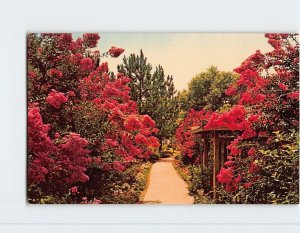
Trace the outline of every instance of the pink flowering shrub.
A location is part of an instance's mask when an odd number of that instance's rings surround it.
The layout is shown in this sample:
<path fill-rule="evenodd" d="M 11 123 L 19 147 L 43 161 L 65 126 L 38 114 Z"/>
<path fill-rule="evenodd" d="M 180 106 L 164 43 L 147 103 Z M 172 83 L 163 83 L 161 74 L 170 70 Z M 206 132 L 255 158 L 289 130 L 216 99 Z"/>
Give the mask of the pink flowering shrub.
<path fill-rule="evenodd" d="M 236 69 L 236 72 L 240 73 L 240 79 L 230 88 L 235 95 L 240 95 L 240 104 L 245 106 L 245 113 L 240 122 L 244 122 L 241 136 L 236 138 L 228 148 L 231 152 L 228 160 L 234 162 L 230 168 L 233 172 L 232 178 L 228 180 L 224 180 L 222 171 L 218 176 L 219 183 L 225 184 L 225 190 L 228 192 L 238 192 L 240 202 L 257 203 L 281 203 L 287 201 L 291 203 L 298 202 L 299 198 L 298 185 L 298 156 L 295 150 L 287 149 L 292 147 L 297 150 L 296 139 L 295 133 L 299 131 L 298 126 L 299 102 L 299 93 L 296 99 L 290 99 L 289 96 L 294 90 L 298 92 L 299 84 L 297 80 L 299 79 L 299 46 L 296 36 L 291 34 L 265 34 L 274 50 L 265 54 L 257 53 L 251 56 Z M 230 195 L 228 200 L 236 202 Z M 280 189 L 276 188 L 280 181 Z M 279 174 L 274 178 L 274 173 Z M 272 191 L 272 195 L 268 194 Z"/>
<path fill-rule="evenodd" d="M 32 107 L 28 109 L 28 153 L 29 159 L 28 157 L 29 162 L 28 171 L 28 183 L 31 184 L 35 183 L 38 184 L 46 181 L 46 176 L 51 168 L 54 162 L 50 155 L 56 153 L 57 149 L 53 142 L 50 138 L 48 134 L 50 129 L 50 126 L 43 123 L 42 118 L 40 114 L 40 109 L 37 107 Z"/>
<path fill-rule="evenodd" d="M 41 34 L 29 34 L 27 46 L 28 72 L 28 197 L 30 203 L 117 203 L 117 196 L 112 194 L 112 190 L 119 193 L 120 183 L 128 183 L 128 177 L 134 187 L 136 181 L 135 174 L 127 173 L 132 167 L 147 160 L 155 148 L 159 146 L 158 139 L 154 136 L 157 131 L 154 121 L 148 116 L 138 115 L 136 103 L 130 99 L 128 84 L 131 80 L 121 74 L 114 76 L 109 72 L 108 64 L 99 62 L 102 57 L 99 52 L 91 53 L 89 49 L 97 46 L 100 38 L 97 33 L 87 33 L 75 40 L 70 33 L 43 33 Z M 124 202 L 137 202 L 138 191 L 132 189 L 123 192 L 130 192 L 129 197 L 124 198 Z M 125 50 L 120 48 L 112 48 L 105 56 L 117 57 Z"/>
<path fill-rule="evenodd" d="M 266 34 L 269 43 L 274 49 L 270 52 L 263 54 L 258 50 L 244 61 L 235 71 L 240 75 L 237 81 L 230 86 L 226 92 L 227 95 L 238 97 L 238 104 L 225 112 L 214 112 L 204 118 L 207 122 L 203 128 L 207 130 L 221 128 L 240 132 L 227 148 L 231 151 L 216 178 L 220 184 L 218 202 L 224 203 L 299 203 L 299 166 L 298 145 L 299 123 L 299 46 L 297 34 Z M 191 156 L 195 153 L 196 139 L 192 132 L 192 127 L 201 125 L 203 114 L 191 111 L 177 130 L 176 137 L 184 156 Z"/>
<path fill-rule="evenodd" d="M 188 113 L 184 120 L 180 125 L 176 131 L 176 141 L 178 146 L 181 151 L 183 157 L 187 157 L 193 161 L 198 155 L 197 154 L 196 141 L 196 137 L 192 132 L 193 127 L 197 127 L 201 125 L 202 125 L 202 121 L 206 121 L 210 118 L 211 114 L 211 113 L 204 110 L 200 111 L 196 111 L 192 109 L 188 112 Z"/>

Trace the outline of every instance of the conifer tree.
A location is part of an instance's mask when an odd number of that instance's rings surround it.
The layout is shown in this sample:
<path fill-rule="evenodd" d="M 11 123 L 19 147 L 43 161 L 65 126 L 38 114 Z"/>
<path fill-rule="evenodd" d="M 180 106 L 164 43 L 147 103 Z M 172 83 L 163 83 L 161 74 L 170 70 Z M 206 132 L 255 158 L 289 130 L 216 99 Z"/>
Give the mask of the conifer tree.
<path fill-rule="evenodd" d="M 124 56 L 122 64 L 118 66 L 118 72 L 122 73 L 131 78 L 131 82 L 129 85 L 131 89 L 131 98 L 137 102 L 139 113 L 148 115 L 154 119 L 159 130 L 158 137 L 162 143 L 163 139 L 170 139 L 174 133 L 176 128 L 176 122 L 178 115 L 179 108 L 178 107 L 178 102 L 176 94 L 176 90 L 173 81 L 173 77 L 169 75 L 165 75 L 163 67 L 158 65 L 153 72 L 152 65 L 148 62 L 141 49 L 140 55 L 132 54 L 128 57 Z"/>

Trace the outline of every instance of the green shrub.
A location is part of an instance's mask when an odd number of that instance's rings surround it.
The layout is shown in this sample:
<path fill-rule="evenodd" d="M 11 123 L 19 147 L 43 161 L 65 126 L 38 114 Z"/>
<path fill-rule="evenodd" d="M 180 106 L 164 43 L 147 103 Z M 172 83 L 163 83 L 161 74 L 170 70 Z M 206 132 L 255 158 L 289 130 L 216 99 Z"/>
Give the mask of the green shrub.
<path fill-rule="evenodd" d="M 240 203 L 255 204 L 259 203 L 264 204 L 299 204 L 299 198 L 299 137 L 298 132 L 292 130 L 288 132 L 275 131 L 272 144 L 268 145 L 260 146 L 257 153 L 257 163 L 260 167 L 259 176 L 255 182 L 253 182 L 251 186 L 247 188 L 240 187 L 238 191 L 231 193 L 226 192 L 221 184 L 218 188 L 218 203 Z M 250 182 L 252 178 L 253 174 L 249 174 L 244 179 Z"/>
<path fill-rule="evenodd" d="M 177 160 L 181 160 L 181 155 L 176 155 L 175 158 Z"/>
<path fill-rule="evenodd" d="M 150 156 L 150 161 L 153 162 L 157 162 L 155 161 L 159 160 L 160 157 L 159 154 L 153 154 L 151 155 Z"/>
<path fill-rule="evenodd" d="M 212 169 L 209 167 L 201 167 L 197 165 L 192 165 L 190 166 L 191 178 L 191 185 L 189 189 L 191 193 L 196 194 L 197 194 L 199 190 L 203 190 L 205 194 L 211 191 L 211 185 Z"/>
<path fill-rule="evenodd" d="M 170 151 L 162 151 L 161 154 L 161 156 L 159 157 L 163 158 L 167 158 L 173 155 L 174 154 Z"/>

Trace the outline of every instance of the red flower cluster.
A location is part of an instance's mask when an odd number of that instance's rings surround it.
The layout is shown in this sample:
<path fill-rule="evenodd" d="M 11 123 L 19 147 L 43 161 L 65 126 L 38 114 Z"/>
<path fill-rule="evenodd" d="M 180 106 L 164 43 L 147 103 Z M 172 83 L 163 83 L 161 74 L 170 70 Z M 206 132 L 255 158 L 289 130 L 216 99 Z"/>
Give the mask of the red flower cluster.
<path fill-rule="evenodd" d="M 28 73 L 28 77 L 31 79 L 33 79 L 37 77 L 36 73 L 33 71 L 29 71 Z"/>
<path fill-rule="evenodd" d="M 68 100 L 67 96 L 66 98 L 64 94 L 65 93 L 59 92 L 57 92 L 57 91 L 53 89 L 48 95 L 46 99 L 46 102 L 53 107 L 59 109 L 64 102 L 65 104 Z"/>
<path fill-rule="evenodd" d="M 228 192 L 233 192 L 237 190 L 238 190 L 238 186 L 241 181 L 241 176 L 234 177 L 234 170 L 231 166 L 230 168 L 221 168 L 220 172 L 217 176 L 218 183 L 219 182 L 225 184 L 225 190 Z"/>
<path fill-rule="evenodd" d="M 117 57 L 121 55 L 125 50 L 122 48 L 118 48 L 113 46 L 109 49 L 108 53 L 113 57 Z"/>
<path fill-rule="evenodd" d="M 97 71 L 101 72 L 106 73 L 109 71 L 108 64 L 107 62 L 103 62 L 98 68 L 97 66 Z"/>
<path fill-rule="evenodd" d="M 28 109 L 28 146 L 29 158 L 28 175 L 28 179 L 29 183 L 38 183 L 46 181 L 46 175 L 48 174 L 49 170 L 54 162 L 52 158 L 48 155 L 55 154 L 57 149 L 52 141 L 48 135 L 49 129 L 50 131 L 50 126 L 46 124 L 43 124 L 41 115 L 40 114 L 40 109 L 37 107 L 33 107 Z"/>
<path fill-rule="evenodd" d="M 268 33 L 264 35 L 266 36 L 264 37 L 267 37 L 269 39 L 268 42 L 274 49 L 281 49 L 282 43 L 283 42 L 282 39 L 287 39 L 289 35 L 290 34 L 272 34 Z"/>
<path fill-rule="evenodd" d="M 195 141 L 196 139 L 195 135 L 192 132 L 192 128 L 202 126 L 202 123 L 207 121 L 211 117 L 211 113 L 203 110 L 201 111 L 196 111 L 192 109 L 191 109 L 184 120 L 177 129 L 176 132 L 175 137 L 176 135 L 176 141 L 180 150 L 181 150 L 182 156 L 186 156 L 190 158 L 192 158 L 194 154 L 195 155 L 196 151 L 195 147 L 196 143 Z"/>
<path fill-rule="evenodd" d="M 123 172 L 125 169 L 125 168 L 122 163 L 123 162 L 118 161 L 114 161 L 113 164 L 113 169 L 119 171 L 119 172 Z"/>
<path fill-rule="evenodd" d="M 288 90 L 288 86 L 282 83 L 279 83 L 278 85 L 281 90 L 286 91 Z"/>
<path fill-rule="evenodd" d="M 259 51 L 261 50 L 257 50 L 254 54 L 250 56 L 243 62 L 241 66 L 233 70 L 236 72 L 241 74 L 243 71 L 248 70 L 252 70 L 254 71 L 259 70 L 260 65 L 265 62 L 265 55 L 264 55 Z"/>
<path fill-rule="evenodd" d="M 82 182 L 83 183 L 89 180 L 89 177 L 84 173 L 88 165 L 92 160 L 87 156 L 90 152 L 89 150 L 85 149 L 89 142 L 85 139 L 80 137 L 80 135 L 75 133 L 71 133 L 62 138 L 63 143 L 58 146 L 60 154 L 59 161 L 57 161 L 61 170 L 67 170 L 69 175 L 65 178 L 65 182 L 71 184 L 78 182 Z"/>
<path fill-rule="evenodd" d="M 145 144 L 145 145 L 149 144 L 149 142 L 147 138 L 142 134 L 138 133 L 140 134 L 138 134 L 135 136 L 135 140 L 136 144 Z"/>
<path fill-rule="evenodd" d="M 254 156 L 256 153 L 256 149 L 253 147 L 251 147 L 248 152 L 249 157 L 250 156 Z"/>
<path fill-rule="evenodd" d="M 60 78 L 64 75 L 63 74 L 60 70 L 55 68 L 51 68 L 49 71 L 49 76 L 51 77 L 55 77 Z"/>
<path fill-rule="evenodd" d="M 84 56 L 80 53 L 74 53 L 76 54 L 72 54 L 69 58 L 70 62 L 74 64 L 75 65 L 79 65 L 83 57 Z"/>
<path fill-rule="evenodd" d="M 71 33 L 58 33 L 58 37 L 59 35 L 57 42 L 58 40 L 58 45 L 60 49 L 64 50 L 68 48 L 72 41 L 73 40 L 72 35 Z"/>
<path fill-rule="evenodd" d="M 232 130 L 232 131 L 237 130 L 244 130 L 247 124 L 246 119 L 246 111 L 243 105 L 237 105 L 232 108 L 229 112 L 225 112 L 221 114 L 213 113 L 207 124 L 206 123 L 205 129 L 226 128 Z"/>
<path fill-rule="evenodd" d="M 71 187 L 70 191 L 72 191 L 70 192 L 74 194 L 78 193 L 78 189 L 77 186 L 73 186 L 74 187 Z"/>
<path fill-rule="evenodd" d="M 299 102 L 299 91 L 295 91 L 290 93 L 287 95 L 288 98 L 298 100 Z"/>
<path fill-rule="evenodd" d="M 81 69 L 84 71 L 91 71 L 94 67 L 94 63 L 92 59 L 90 58 L 84 58 L 80 61 Z"/>
<path fill-rule="evenodd" d="M 214 113 L 211 116 L 208 122 L 205 127 L 205 129 L 212 129 L 221 128 L 228 129 L 234 131 L 236 130 L 244 132 L 242 134 L 242 138 L 245 139 L 251 138 L 256 136 L 256 133 L 252 126 L 255 123 L 259 121 L 259 117 L 256 115 L 249 115 L 248 120 L 247 117 L 247 112 L 244 106 L 242 105 L 235 105 L 231 110 L 227 112 L 223 112 L 222 114 Z"/>
<path fill-rule="evenodd" d="M 134 116 L 129 116 L 124 123 L 124 128 L 130 132 L 141 129 L 143 126 L 142 122 Z"/>
<path fill-rule="evenodd" d="M 72 41 L 69 46 L 69 49 L 73 52 L 80 52 L 84 51 L 83 46 L 83 42 L 82 38 L 78 38 L 76 41 Z"/>
<path fill-rule="evenodd" d="M 230 157 L 235 157 L 241 154 L 242 150 L 239 148 L 239 144 L 242 139 L 241 137 L 238 137 L 234 139 L 227 148 L 230 150 Z"/>
<path fill-rule="evenodd" d="M 96 47 L 100 38 L 99 34 L 97 33 L 86 33 L 84 34 L 83 35 L 83 42 L 88 48 L 92 48 Z"/>

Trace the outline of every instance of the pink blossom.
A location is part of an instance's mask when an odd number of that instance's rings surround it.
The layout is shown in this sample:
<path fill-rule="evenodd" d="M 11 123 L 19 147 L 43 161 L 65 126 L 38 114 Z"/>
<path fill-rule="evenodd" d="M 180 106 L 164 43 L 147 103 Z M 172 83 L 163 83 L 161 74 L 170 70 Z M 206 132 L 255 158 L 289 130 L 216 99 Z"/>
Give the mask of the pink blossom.
<path fill-rule="evenodd" d="M 108 51 L 112 58 L 113 57 L 117 57 L 123 53 L 124 51 L 124 49 L 122 48 L 118 48 L 114 46 L 113 46 L 108 50 L 110 51 Z"/>
<path fill-rule="evenodd" d="M 49 72 L 49 76 L 52 77 L 56 77 L 60 78 L 64 75 L 63 74 L 60 70 L 55 68 L 51 68 Z"/>
<path fill-rule="evenodd" d="M 252 146 L 248 152 L 248 155 L 251 156 L 255 155 L 256 151 L 257 150 L 253 147 Z"/>
<path fill-rule="evenodd" d="M 57 91 L 53 89 L 48 95 L 48 98 L 47 96 L 46 101 L 47 103 L 55 108 L 59 109 L 63 103 L 67 102 L 68 101 L 67 97 L 65 97 L 64 93 L 60 92 L 57 92 Z"/>
<path fill-rule="evenodd" d="M 234 165 L 236 163 L 233 161 L 226 161 L 224 164 L 224 166 L 230 167 Z"/>
<path fill-rule="evenodd" d="M 96 47 L 100 38 L 99 34 L 97 33 L 86 33 L 84 34 L 83 35 L 83 42 L 87 47 L 92 48 Z"/>
<path fill-rule="evenodd" d="M 81 69 L 85 71 L 88 71 L 93 69 L 94 67 L 94 63 L 92 59 L 90 58 L 83 58 L 80 63 L 81 65 Z"/>
<path fill-rule="evenodd" d="M 113 164 L 113 168 L 118 171 L 121 172 L 122 172 L 126 169 L 125 168 L 122 163 L 123 162 L 118 161 L 114 161 Z"/>
<path fill-rule="evenodd" d="M 73 188 L 72 186 L 70 190 L 72 194 L 74 194 L 78 193 L 78 189 L 77 186 L 73 186 Z"/>
<path fill-rule="evenodd" d="M 282 83 L 279 83 L 278 85 L 281 90 L 286 91 L 288 90 L 288 86 Z"/>
<path fill-rule="evenodd" d="M 33 79 L 37 77 L 36 73 L 33 71 L 29 71 L 28 73 L 28 77 L 31 79 Z"/>

